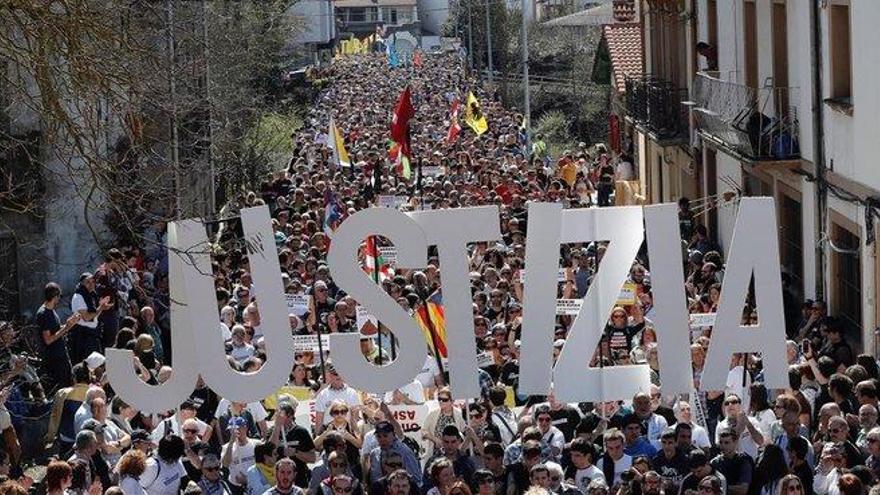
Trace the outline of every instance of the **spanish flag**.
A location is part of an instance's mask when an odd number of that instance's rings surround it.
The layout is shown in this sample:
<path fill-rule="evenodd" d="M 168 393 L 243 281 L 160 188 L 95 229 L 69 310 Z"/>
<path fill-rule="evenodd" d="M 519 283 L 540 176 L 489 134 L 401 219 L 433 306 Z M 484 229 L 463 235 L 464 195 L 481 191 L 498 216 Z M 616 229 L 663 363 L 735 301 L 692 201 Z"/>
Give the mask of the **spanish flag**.
<path fill-rule="evenodd" d="M 481 135 L 487 131 L 488 127 L 487 121 L 481 110 L 480 105 L 478 101 L 471 91 L 468 95 L 465 116 L 465 121 L 468 125 L 477 135 Z"/>
<path fill-rule="evenodd" d="M 327 144 L 331 151 L 334 167 L 344 167 L 346 168 L 350 166 L 350 160 L 347 152 L 344 146 L 344 141 L 340 132 L 336 126 L 333 117 L 331 116 L 330 120 Z"/>
<path fill-rule="evenodd" d="M 445 324 L 445 316 L 441 293 L 438 291 L 431 295 L 424 303 L 419 305 L 416 314 L 418 323 L 422 329 L 426 340 L 432 348 L 443 358 L 448 357 Z"/>

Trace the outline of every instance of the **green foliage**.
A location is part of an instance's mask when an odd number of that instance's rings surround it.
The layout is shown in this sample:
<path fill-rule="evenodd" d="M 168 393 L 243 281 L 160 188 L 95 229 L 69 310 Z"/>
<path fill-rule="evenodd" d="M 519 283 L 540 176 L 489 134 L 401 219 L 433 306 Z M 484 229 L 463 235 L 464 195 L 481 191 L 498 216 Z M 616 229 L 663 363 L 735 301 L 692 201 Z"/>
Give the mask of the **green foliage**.
<path fill-rule="evenodd" d="M 268 159 L 283 160 L 293 152 L 291 135 L 303 125 L 302 117 L 295 111 L 291 110 L 286 112 L 269 112 L 261 116 L 254 126 L 249 130 L 244 140 L 244 146 L 253 150 L 254 154 Z"/>

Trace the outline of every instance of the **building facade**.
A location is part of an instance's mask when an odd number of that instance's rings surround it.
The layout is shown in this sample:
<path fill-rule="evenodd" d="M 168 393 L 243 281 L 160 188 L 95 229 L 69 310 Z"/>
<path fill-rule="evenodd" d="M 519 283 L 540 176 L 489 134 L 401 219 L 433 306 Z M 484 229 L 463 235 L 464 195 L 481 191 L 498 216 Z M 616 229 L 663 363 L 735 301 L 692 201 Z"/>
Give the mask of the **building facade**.
<path fill-rule="evenodd" d="M 880 275 L 876 261 L 878 252 L 874 221 L 880 198 L 880 169 L 873 161 L 880 151 L 880 141 L 872 135 L 880 109 L 880 93 L 876 89 L 879 52 L 853 47 L 874 47 L 880 40 L 875 24 L 880 20 L 880 2 L 869 0 L 640 0 L 646 77 L 627 86 L 627 119 L 622 131 L 638 164 L 639 179 L 651 202 L 674 201 L 684 196 L 708 206 L 698 216 L 725 249 L 730 245 L 736 212 L 736 196 L 774 196 L 777 206 L 781 264 L 797 295 L 826 301 L 830 312 L 851 324 L 852 337 L 865 352 L 876 352 L 875 330 L 880 320 L 876 289 Z M 675 122 L 669 123 L 677 103 L 684 108 Z M 669 132 L 671 126 L 685 132 Z"/>

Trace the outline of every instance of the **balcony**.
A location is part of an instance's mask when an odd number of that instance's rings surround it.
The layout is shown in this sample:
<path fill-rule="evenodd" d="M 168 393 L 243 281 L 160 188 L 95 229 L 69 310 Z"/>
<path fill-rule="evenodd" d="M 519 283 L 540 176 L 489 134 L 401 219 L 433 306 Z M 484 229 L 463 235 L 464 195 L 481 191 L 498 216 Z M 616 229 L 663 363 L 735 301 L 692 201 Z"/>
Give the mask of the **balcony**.
<path fill-rule="evenodd" d="M 688 122 L 686 110 L 681 104 L 687 99 L 687 88 L 677 88 L 673 83 L 649 76 L 639 78 L 627 78 L 625 82 L 626 94 L 626 106 L 627 116 L 634 121 L 637 125 L 641 126 L 659 142 L 669 142 L 683 140 L 687 141 L 688 127 Z"/>
<path fill-rule="evenodd" d="M 743 161 L 754 162 L 796 160 L 800 159 L 798 117 L 797 107 L 791 103 L 799 101 L 798 88 L 776 87 L 769 78 L 763 87 L 757 88 L 722 80 L 717 73 L 700 72 L 695 79 L 692 105 L 695 127 L 703 138 Z"/>

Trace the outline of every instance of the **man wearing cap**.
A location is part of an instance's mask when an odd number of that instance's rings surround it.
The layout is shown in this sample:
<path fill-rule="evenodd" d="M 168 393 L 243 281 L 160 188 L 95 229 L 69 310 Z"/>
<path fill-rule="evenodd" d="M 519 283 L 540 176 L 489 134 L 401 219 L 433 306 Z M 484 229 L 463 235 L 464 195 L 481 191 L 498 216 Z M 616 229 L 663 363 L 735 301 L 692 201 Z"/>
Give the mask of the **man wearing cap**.
<path fill-rule="evenodd" d="M 71 312 L 80 314 L 80 319 L 70 332 L 68 342 L 71 360 L 75 363 L 82 361 L 90 354 L 95 351 L 99 352 L 103 351 L 101 330 L 99 328 L 99 317 L 101 313 L 112 307 L 111 296 L 106 296 L 99 301 L 95 288 L 95 279 L 91 273 L 87 272 L 80 275 L 79 283 L 71 299 Z"/>
<path fill-rule="evenodd" d="M 234 417 L 229 420 L 227 428 L 230 433 L 230 441 L 223 446 L 221 461 L 223 466 L 229 469 L 229 480 L 234 492 L 243 493 L 247 479 L 247 470 L 256 463 L 254 451 L 258 441 L 248 437 L 247 423 L 242 417 Z"/>
<path fill-rule="evenodd" d="M 386 452 L 392 451 L 398 454 L 403 461 L 403 467 L 410 475 L 415 483 L 420 485 L 422 480 L 422 474 L 418 459 L 409 447 L 397 438 L 394 427 L 391 422 L 384 420 L 377 423 L 374 431 L 378 446 L 373 449 L 369 455 L 369 465 L 370 473 L 369 482 L 372 484 L 379 480 L 383 475 L 381 461 Z"/>
<path fill-rule="evenodd" d="M 201 480 L 197 483 L 204 495 L 231 495 L 232 489 L 222 477 L 220 472 L 221 462 L 215 454 L 209 453 L 202 457 L 201 462 Z"/>
<path fill-rule="evenodd" d="M 690 473 L 683 479 L 679 491 L 679 495 L 697 495 L 699 485 L 701 480 L 710 475 L 714 475 L 720 480 L 722 488 L 721 493 L 726 495 L 727 491 L 727 483 L 725 477 L 711 466 L 707 455 L 702 449 L 695 449 L 690 453 L 688 462 L 690 469 Z"/>

